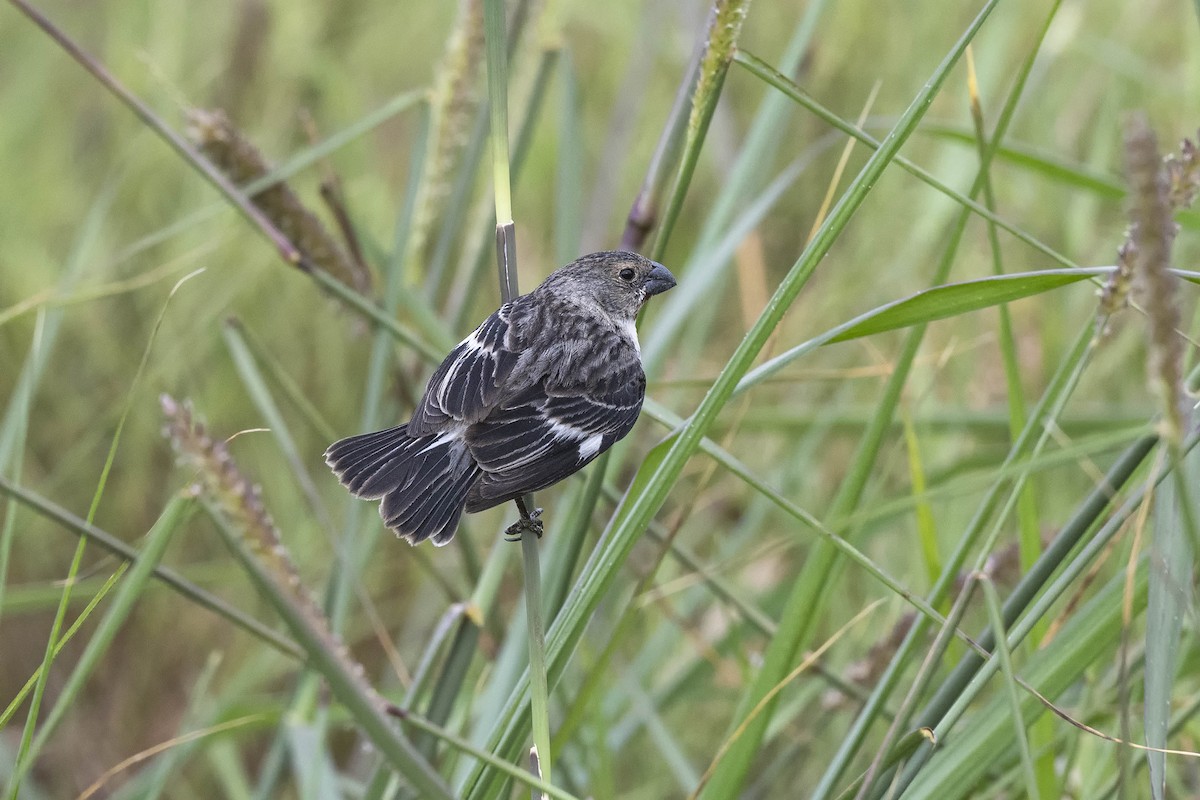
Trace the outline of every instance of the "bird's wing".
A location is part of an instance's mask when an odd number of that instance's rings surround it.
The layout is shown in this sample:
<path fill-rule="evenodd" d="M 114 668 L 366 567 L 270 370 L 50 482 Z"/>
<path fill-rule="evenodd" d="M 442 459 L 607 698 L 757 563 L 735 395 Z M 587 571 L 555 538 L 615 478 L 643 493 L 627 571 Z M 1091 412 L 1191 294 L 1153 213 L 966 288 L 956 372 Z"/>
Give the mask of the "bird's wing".
<path fill-rule="evenodd" d="M 450 353 L 432 376 L 408 426 L 409 435 L 422 436 L 442 430 L 452 421 L 474 423 L 485 417 L 499 400 L 499 389 L 518 360 L 519 354 L 505 347 L 509 332 L 508 314 L 512 307 L 509 303 L 491 315 Z"/>
<path fill-rule="evenodd" d="M 546 488 L 581 468 L 628 433 L 636 421 L 644 398 L 645 378 L 639 360 L 632 353 L 626 364 L 611 371 L 595 386 L 547 390 L 544 383 L 535 384 L 501 405 L 486 419 L 472 426 L 466 437 L 471 454 L 484 473 L 468 495 L 467 511 L 477 511 L 524 494 Z"/>

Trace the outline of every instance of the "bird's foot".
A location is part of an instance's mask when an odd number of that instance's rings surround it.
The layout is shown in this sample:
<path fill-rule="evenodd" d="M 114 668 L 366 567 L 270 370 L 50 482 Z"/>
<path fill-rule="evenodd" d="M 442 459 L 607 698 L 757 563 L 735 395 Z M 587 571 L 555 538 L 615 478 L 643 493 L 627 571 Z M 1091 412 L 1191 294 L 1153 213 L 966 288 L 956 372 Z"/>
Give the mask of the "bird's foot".
<path fill-rule="evenodd" d="M 504 537 L 506 541 L 513 542 L 521 541 L 525 533 L 533 533 L 539 540 L 543 534 L 543 523 L 540 518 L 544 510 L 539 507 L 528 513 L 520 506 L 521 517 L 518 521 L 508 527 L 505 532 Z"/>

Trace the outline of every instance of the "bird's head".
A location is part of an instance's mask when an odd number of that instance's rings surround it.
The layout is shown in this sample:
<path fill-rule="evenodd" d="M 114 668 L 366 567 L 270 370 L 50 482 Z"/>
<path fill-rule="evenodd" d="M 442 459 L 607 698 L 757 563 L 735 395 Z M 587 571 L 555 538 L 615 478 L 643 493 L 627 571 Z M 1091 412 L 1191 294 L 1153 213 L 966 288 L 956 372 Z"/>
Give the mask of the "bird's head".
<path fill-rule="evenodd" d="M 666 291 L 677 285 L 674 276 L 662 265 L 631 252 L 619 251 L 604 251 L 583 256 L 558 270 L 548 277 L 543 286 L 559 295 L 597 304 L 612 316 L 624 319 L 633 319 L 649 297 Z"/>

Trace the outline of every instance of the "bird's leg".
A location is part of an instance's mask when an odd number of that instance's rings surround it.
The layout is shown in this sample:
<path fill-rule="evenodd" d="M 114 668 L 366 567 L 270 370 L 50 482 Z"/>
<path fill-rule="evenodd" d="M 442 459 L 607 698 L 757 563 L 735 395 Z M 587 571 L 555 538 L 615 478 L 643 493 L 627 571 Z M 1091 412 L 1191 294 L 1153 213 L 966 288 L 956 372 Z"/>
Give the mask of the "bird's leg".
<path fill-rule="evenodd" d="M 505 541 L 520 541 L 525 532 L 532 532 L 540 539 L 543 533 L 543 524 L 540 519 L 543 509 L 539 507 L 530 512 L 527 508 L 522 497 L 517 497 L 515 501 L 521 518 L 515 523 L 507 528 L 505 532 Z"/>

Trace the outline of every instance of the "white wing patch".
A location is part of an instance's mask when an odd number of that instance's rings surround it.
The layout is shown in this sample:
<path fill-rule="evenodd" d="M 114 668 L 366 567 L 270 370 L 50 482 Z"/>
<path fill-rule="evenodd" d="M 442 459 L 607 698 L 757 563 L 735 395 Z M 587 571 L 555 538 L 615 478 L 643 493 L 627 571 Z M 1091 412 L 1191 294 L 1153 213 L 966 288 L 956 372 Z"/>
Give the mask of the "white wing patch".
<path fill-rule="evenodd" d="M 460 438 L 465 426 L 461 424 L 457 424 L 439 434 L 426 446 L 417 453 L 417 455 L 423 454 L 434 450 L 440 447 L 447 442 Z"/>
<path fill-rule="evenodd" d="M 597 454 L 603 442 L 603 434 L 597 433 L 582 441 L 579 445 L 579 459 L 582 461 L 591 459 Z"/>
<path fill-rule="evenodd" d="M 603 443 L 603 433 L 594 433 L 566 424 L 557 421 L 551 418 L 544 418 L 554 437 L 561 439 L 565 439 L 577 441 L 579 457 L 581 461 L 590 459 L 598 453 Z"/>

